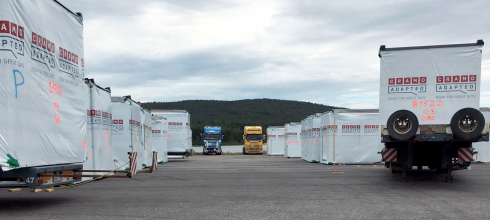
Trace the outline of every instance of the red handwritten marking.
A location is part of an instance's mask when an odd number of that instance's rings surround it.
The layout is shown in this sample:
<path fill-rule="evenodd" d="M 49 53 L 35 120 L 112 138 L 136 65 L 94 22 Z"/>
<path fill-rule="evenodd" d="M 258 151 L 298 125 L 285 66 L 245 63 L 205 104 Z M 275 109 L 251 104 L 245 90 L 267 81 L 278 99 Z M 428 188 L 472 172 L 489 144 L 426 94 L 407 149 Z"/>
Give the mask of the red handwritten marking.
<path fill-rule="evenodd" d="M 54 103 L 54 108 L 53 106 L 54 112 L 55 120 L 58 125 L 60 122 L 60 110 L 58 104 L 59 103 Z"/>

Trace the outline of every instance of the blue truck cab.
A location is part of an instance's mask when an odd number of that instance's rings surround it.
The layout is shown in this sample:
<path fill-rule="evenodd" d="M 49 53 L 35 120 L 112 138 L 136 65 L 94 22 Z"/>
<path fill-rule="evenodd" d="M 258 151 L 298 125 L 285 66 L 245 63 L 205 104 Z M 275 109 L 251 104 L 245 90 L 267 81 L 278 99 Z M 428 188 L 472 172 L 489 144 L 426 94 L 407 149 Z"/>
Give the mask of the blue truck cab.
<path fill-rule="evenodd" d="M 202 136 L 203 140 L 203 154 L 206 155 L 212 153 L 216 153 L 216 155 L 221 155 L 222 153 L 221 143 L 224 136 L 222 135 L 222 131 L 221 127 L 217 126 L 205 126 L 203 130 Z"/>

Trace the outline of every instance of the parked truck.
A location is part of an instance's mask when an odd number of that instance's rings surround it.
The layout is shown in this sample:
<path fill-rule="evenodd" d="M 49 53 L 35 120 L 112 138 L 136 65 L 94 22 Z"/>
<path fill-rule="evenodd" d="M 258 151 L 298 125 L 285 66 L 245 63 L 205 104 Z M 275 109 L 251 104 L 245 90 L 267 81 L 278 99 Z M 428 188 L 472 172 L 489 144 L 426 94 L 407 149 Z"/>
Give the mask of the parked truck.
<path fill-rule="evenodd" d="M 380 101 L 380 109 L 381 141 L 385 144 L 382 154 L 383 160 L 392 173 L 402 172 L 402 180 L 406 181 L 407 172 L 414 167 L 421 169 L 425 166 L 439 173 L 447 174 L 446 181 L 452 182 L 451 172 L 455 170 L 468 169 L 473 161 L 473 152 L 472 143 L 489 140 L 489 124 L 485 124 L 485 118 L 479 110 L 480 98 L 481 67 L 483 40 L 479 40 L 475 43 L 447 45 L 392 48 L 388 48 L 382 45 L 378 54 L 381 60 Z"/>
<path fill-rule="evenodd" d="M 217 126 L 205 126 L 203 130 L 202 136 L 203 142 L 203 154 L 206 155 L 211 153 L 215 153 L 217 155 L 221 155 L 222 153 L 222 149 L 221 144 L 224 136 L 223 136 L 221 127 Z"/>
<path fill-rule="evenodd" d="M 244 129 L 244 133 L 243 137 L 244 141 L 243 154 L 263 154 L 263 140 L 265 139 L 265 135 L 262 134 L 262 127 L 260 126 L 245 126 Z"/>

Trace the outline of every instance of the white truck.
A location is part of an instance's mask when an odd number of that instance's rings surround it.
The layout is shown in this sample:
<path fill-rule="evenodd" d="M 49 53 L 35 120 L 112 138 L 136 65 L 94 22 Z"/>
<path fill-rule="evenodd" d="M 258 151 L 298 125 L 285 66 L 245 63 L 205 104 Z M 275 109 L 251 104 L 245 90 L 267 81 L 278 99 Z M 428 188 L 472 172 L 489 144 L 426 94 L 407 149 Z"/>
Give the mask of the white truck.
<path fill-rule="evenodd" d="M 446 181 L 452 182 L 451 171 L 470 168 L 473 156 L 472 142 L 488 141 L 489 125 L 485 123 L 485 118 L 479 110 L 480 98 L 481 67 L 483 40 L 479 40 L 475 43 L 428 46 L 388 48 L 383 45 L 379 49 L 380 65 L 380 97 L 379 104 L 380 110 L 381 140 L 385 146 L 382 152 L 383 160 L 393 173 L 402 172 L 402 180 L 406 181 L 407 171 L 411 170 L 414 166 L 421 170 L 425 166 L 439 173 L 447 174 Z"/>

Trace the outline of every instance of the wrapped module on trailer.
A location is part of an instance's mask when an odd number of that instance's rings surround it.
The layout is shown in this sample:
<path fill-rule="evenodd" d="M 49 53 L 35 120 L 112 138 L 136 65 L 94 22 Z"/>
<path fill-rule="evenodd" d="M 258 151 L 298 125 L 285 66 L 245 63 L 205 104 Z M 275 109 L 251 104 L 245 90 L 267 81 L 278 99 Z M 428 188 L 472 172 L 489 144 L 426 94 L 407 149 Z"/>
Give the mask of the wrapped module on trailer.
<path fill-rule="evenodd" d="M 81 17 L 70 11 L 56 1 L 18 0 L 0 0 L 0 55 L 1 59 L 0 70 L 0 131 L 0 167 L 2 171 L 20 168 L 49 165 L 79 163 L 85 161 L 86 123 L 85 119 L 86 111 L 85 103 L 86 91 L 83 74 L 84 60 L 83 26 Z"/>
<path fill-rule="evenodd" d="M 165 125 L 167 124 L 167 120 L 164 118 L 160 116 L 152 116 L 152 144 L 153 150 L 157 152 L 157 159 L 158 163 L 163 163 L 167 162 L 167 157 L 166 142 L 166 140 L 167 142 Z"/>
<path fill-rule="evenodd" d="M 489 128 L 484 116 L 479 110 L 480 96 L 481 69 L 483 41 L 479 39 L 476 43 L 393 48 L 381 46 L 378 55 L 380 59 L 380 111 L 379 124 L 381 125 L 382 141 L 385 145 L 382 153 L 383 159 L 393 172 L 402 171 L 402 180 L 406 180 L 407 171 L 411 170 L 414 165 L 421 169 L 426 166 L 441 173 L 447 173 L 446 181 L 452 181 L 451 170 L 467 169 L 473 160 L 473 142 L 488 141 L 488 134 Z"/>
<path fill-rule="evenodd" d="M 284 127 L 282 126 L 271 126 L 267 128 L 268 136 L 268 141 L 267 139 L 268 147 L 267 154 L 271 156 L 278 155 L 284 155 Z"/>
<path fill-rule="evenodd" d="M 307 161 L 319 163 L 319 161 L 320 163 L 322 151 L 321 153 L 322 148 L 321 141 L 321 114 L 317 113 L 317 114 L 312 115 L 312 120 L 311 137 L 310 141 L 311 145 L 310 159 Z"/>
<path fill-rule="evenodd" d="M 141 127 L 142 131 L 142 138 L 141 142 L 143 147 L 143 162 L 142 166 L 144 167 L 148 167 L 152 166 L 152 157 L 153 149 L 151 141 L 151 136 L 152 138 L 151 131 L 152 127 L 151 126 L 152 123 L 151 118 L 151 113 L 147 110 L 142 108 L 140 112 L 140 115 L 142 123 Z"/>
<path fill-rule="evenodd" d="M 111 170 L 115 169 L 112 145 L 112 110 L 110 88 L 103 88 L 94 83 L 94 79 L 86 79 L 86 85 L 88 88 L 88 92 L 89 100 L 87 112 L 87 160 L 84 164 L 84 170 Z M 95 173 L 99 175 L 104 173 Z"/>
<path fill-rule="evenodd" d="M 301 122 L 293 122 L 285 124 L 285 150 L 284 156 L 290 158 L 297 157 L 301 157 Z"/>
<path fill-rule="evenodd" d="M 378 110 L 368 109 L 336 109 L 321 115 L 322 138 L 322 163 L 328 164 L 337 163 L 347 164 L 364 163 L 375 163 L 381 161 L 381 155 L 377 153 L 383 150 L 379 140 L 380 136 L 380 126 L 377 124 L 379 115 Z"/>
<path fill-rule="evenodd" d="M 137 170 L 141 170 L 143 161 L 142 158 L 143 151 L 141 131 L 141 120 L 140 113 L 141 109 L 140 105 L 129 96 L 123 97 L 112 97 L 111 100 L 112 100 L 111 104 L 113 117 L 112 130 L 113 155 L 114 157 L 115 166 L 121 170 L 128 170 L 130 169 L 128 152 L 136 152 L 137 154 L 136 160 Z"/>
<path fill-rule="evenodd" d="M 152 109 L 151 112 L 154 115 L 163 117 L 167 119 L 168 128 L 168 132 L 167 147 L 169 156 L 180 156 L 189 155 L 189 150 L 190 122 L 190 115 L 187 111 L 183 110 L 168 110 Z"/>

